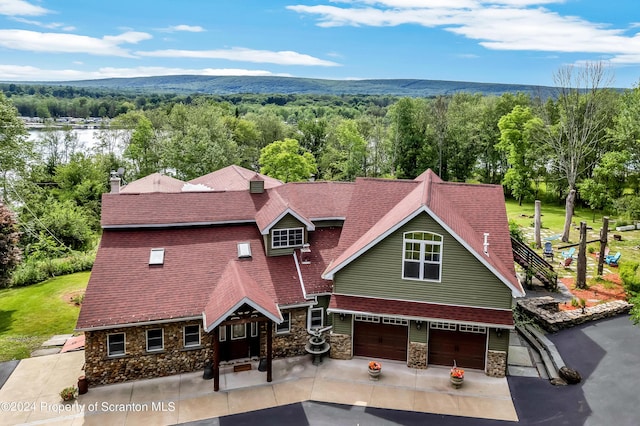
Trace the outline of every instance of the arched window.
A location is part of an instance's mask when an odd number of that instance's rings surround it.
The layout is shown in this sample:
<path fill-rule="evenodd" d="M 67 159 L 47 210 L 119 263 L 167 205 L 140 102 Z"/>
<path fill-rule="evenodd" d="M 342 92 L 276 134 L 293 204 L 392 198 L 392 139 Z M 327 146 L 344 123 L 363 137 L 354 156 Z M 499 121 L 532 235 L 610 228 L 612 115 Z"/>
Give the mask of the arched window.
<path fill-rule="evenodd" d="M 404 233 L 403 246 L 403 278 L 410 279 L 433 281 L 440 281 L 441 277 L 442 253 L 442 236 L 434 233 L 418 231 L 413 231 Z"/>

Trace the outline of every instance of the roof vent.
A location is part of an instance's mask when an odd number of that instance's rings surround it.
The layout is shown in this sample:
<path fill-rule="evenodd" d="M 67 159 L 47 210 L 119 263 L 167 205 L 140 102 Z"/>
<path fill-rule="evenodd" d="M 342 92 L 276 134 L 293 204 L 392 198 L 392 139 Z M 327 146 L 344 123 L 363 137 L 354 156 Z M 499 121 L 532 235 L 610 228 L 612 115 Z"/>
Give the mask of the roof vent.
<path fill-rule="evenodd" d="M 149 260 L 149 265 L 163 265 L 164 261 L 164 248 L 153 248 L 155 249 L 151 249 Z"/>
<path fill-rule="evenodd" d="M 264 180 L 257 178 L 255 178 L 249 181 L 249 192 L 253 194 L 256 193 L 254 194 L 264 193 Z"/>
<path fill-rule="evenodd" d="M 489 246 L 488 238 L 490 234 L 488 233 L 484 233 L 484 242 L 483 244 L 484 254 L 488 256 L 489 254 L 488 250 Z"/>
<path fill-rule="evenodd" d="M 304 243 L 301 249 L 301 263 L 304 264 L 310 264 L 311 262 L 311 251 L 310 246 L 308 243 Z"/>
<path fill-rule="evenodd" d="M 238 258 L 252 258 L 250 243 L 248 242 L 241 242 L 237 244 Z"/>

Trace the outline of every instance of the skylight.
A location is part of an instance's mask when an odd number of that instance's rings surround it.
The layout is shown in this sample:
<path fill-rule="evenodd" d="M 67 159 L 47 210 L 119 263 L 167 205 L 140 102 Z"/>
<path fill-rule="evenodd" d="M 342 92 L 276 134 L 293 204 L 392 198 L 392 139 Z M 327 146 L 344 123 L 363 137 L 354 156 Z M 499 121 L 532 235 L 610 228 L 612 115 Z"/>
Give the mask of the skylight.
<path fill-rule="evenodd" d="M 151 249 L 149 260 L 149 265 L 163 265 L 164 261 L 164 248 L 153 248 L 155 249 Z"/>
<path fill-rule="evenodd" d="M 238 256 L 238 258 L 249 258 L 253 255 L 251 255 L 251 250 L 250 243 L 248 242 L 241 242 L 237 244 Z"/>

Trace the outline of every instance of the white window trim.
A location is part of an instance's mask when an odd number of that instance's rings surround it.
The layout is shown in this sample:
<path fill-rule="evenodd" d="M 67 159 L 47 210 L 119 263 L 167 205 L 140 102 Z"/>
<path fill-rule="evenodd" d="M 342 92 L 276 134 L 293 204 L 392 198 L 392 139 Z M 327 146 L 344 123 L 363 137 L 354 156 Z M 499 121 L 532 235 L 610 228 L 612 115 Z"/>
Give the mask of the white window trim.
<path fill-rule="evenodd" d="M 247 337 L 247 330 L 246 323 L 241 323 L 243 324 L 232 324 L 231 327 L 231 340 L 239 340 L 246 339 Z M 242 325 L 244 328 L 244 335 L 241 337 L 235 337 L 234 334 L 234 327 L 237 325 Z"/>
<path fill-rule="evenodd" d="M 287 334 L 291 332 L 291 316 L 290 312 L 283 312 L 282 314 L 284 319 L 283 323 L 280 324 L 276 324 L 276 334 Z M 287 329 L 285 329 L 279 330 L 279 328 L 282 324 L 286 324 L 284 323 L 288 323 L 288 325 Z M 286 318 L 289 318 L 287 322 Z"/>
<path fill-rule="evenodd" d="M 308 329 L 320 329 L 324 327 L 324 308 L 320 307 L 316 308 L 309 308 L 308 315 L 308 323 L 307 325 Z M 313 327 L 312 324 L 313 316 L 313 312 L 320 312 L 320 325 L 318 326 Z"/>
<path fill-rule="evenodd" d="M 154 248 L 150 250 L 149 265 L 163 265 L 164 263 L 164 259 L 165 249 L 163 248 Z"/>
<path fill-rule="evenodd" d="M 457 329 L 457 324 L 453 323 L 441 322 L 430 322 L 430 328 L 439 330 L 456 331 Z"/>
<path fill-rule="evenodd" d="M 188 348 L 201 346 L 201 334 L 200 325 L 199 324 L 195 325 L 183 326 L 183 347 Z M 198 327 L 198 340 L 197 344 L 191 344 L 187 345 L 186 339 L 187 335 L 186 330 L 187 327 Z"/>
<path fill-rule="evenodd" d="M 459 331 L 464 332 L 471 333 L 486 334 L 487 330 L 487 328 L 486 327 L 475 325 L 461 324 L 457 327 L 459 327 Z"/>
<path fill-rule="evenodd" d="M 251 337 L 257 337 L 259 334 L 259 323 L 257 322 L 251 322 L 250 325 L 251 323 L 250 329 Z"/>
<path fill-rule="evenodd" d="M 156 329 L 152 329 L 146 330 L 146 351 L 149 352 L 156 352 L 164 350 L 164 329 L 160 328 L 154 328 Z M 162 331 L 161 332 L 160 339 L 161 339 L 161 343 L 160 348 L 150 349 L 149 346 L 149 332 L 152 331 L 156 331 L 158 330 Z"/>
<path fill-rule="evenodd" d="M 126 333 L 124 332 L 120 332 L 118 333 L 112 333 L 107 335 L 107 353 L 108 357 L 120 357 L 126 355 Z M 122 335 L 123 337 L 123 349 L 122 353 L 117 353 L 115 354 L 111 353 L 111 347 L 110 340 L 111 336 L 115 336 L 117 335 Z"/>
<path fill-rule="evenodd" d="M 219 336 L 219 342 L 224 342 L 227 340 L 226 335 L 227 326 L 219 326 L 218 330 Z"/>
<path fill-rule="evenodd" d="M 376 316 L 369 315 L 363 314 L 356 314 L 354 317 L 355 321 L 366 322 L 375 323 L 379 323 L 380 321 L 380 317 Z"/>
<path fill-rule="evenodd" d="M 403 234 L 402 259 L 402 273 L 401 278 L 404 280 L 422 281 L 431 282 L 441 282 L 442 278 L 443 243 L 443 236 L 434 232 L 424 231 L 410 231 Z M 419 271 L 420 277 L 416 278 L 405 276 L 406 248 L 406 244 L 407 242 L 420 244 L 420 260 L 416 261 L 410 260 L 409 261 L 420 264 Z M 440 257 L 439 262 L 428 261 L 424 260 L 425 250 L 425 244 L 440 245 Z M 439 268 L 438 273 L 439 278 L 437 280 L 424 278 L 423 276 L 424 272 L 423 265 L 424 263 L 434 264 L 438 263 Z M 422 233 L 435 235 L 440 237 L 440 241 L 426 240 L 418 240 L 405 237 L 409 234 L 418 233 L 418 232 Z"/>
<path fill-rule="evenodd" d="M 287 228 L 273 229 L 271 232 L 271 245 L 272 249 L 281 249 L 295 247 L 301 247 L 304 243 L 304 227 L 298 227 L 296 228 Z M 279 246 L 274 245 L 275 241 L 274 237 L 276 232 L 286 232 L 287 237 L 286 240 L 286 245 L 277 245 Z M 292 244 L 294 245 L 289 244 L 289 233 L 295 231 L 301 231 L 301 244 Z"/>

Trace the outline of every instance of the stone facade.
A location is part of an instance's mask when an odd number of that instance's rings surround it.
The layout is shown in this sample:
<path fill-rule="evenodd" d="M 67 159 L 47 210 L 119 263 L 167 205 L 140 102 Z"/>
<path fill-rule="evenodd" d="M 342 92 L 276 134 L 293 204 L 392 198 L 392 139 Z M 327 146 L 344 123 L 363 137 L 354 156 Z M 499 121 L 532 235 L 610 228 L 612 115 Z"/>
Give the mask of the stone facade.
<path fill-rule="evenodd" d="M 493 377 L 505 377 L 506 373 L 507 365 L 507 352 L 501 351 L 489 350 L 487 353 L 487 366 L 486 375 Z"/>
<path fill-rule="evenodd" d="M 352 340 L 350 335 L 342 334 L 335 334 L 333 333 L 329 335 L 331 347 L 330 350 L 330 357 L 334 359 L 339 359 L 346 360 L 352 358 Z"/>
<path fill-rule="evenodd" d="M 306 355 L 305 346 L 311 336 L 307 333 L 307 307 L 283 311 L 290 313 L 290 333 L 277 334 L 276 329 L 276 324 L 272 323 L 273 331 L 273 340 L 272 344 L 273 354 L 273 358 L 283 358 L 304 355 Z M 261 333 L 261 357 L 266 357 L 266 333 Z"/>
<path fill-rule="evenodd" d="M 411 368 L 422 369 L 427 369 L 427 343 L 411 342 L 409 344 L 409 350 L 407 366 Z"/>
<path fill-rule="evenodd" d="M 554 332 L 588 322 L 610 317 L 629 312 L 633 305 L 627 302 L 618 300 L 599 304 L 595 306 L 585 308 L 583 313 L 581 309 L 567 311 L 563 311 L 558 308 L 558 302 L 549 296 L 525 299 L 518 301 L 517 308 L 528 317 L 532 318 L 546 330 L 550 332 Z"/>
<path fill-rule="evenodd" d="M 183 327 L 187 325 L 201 325 L 202 321 L 196 320 L 145 326 L 120 328 L 115 329 L 85 332 L 85 375 L 90 386 L 121 382 L 138 379 L 158 377 L 202 370 L 206 359 L 212 359 L 211 338 L 201 329 L 201 346 L 194 348 L 184 348 L 183 343 Z M 109 357 L 107 351 L 107 336 L 114 333 L 125 333 L 125 354 L 121 356 Z M 164 338 L 164 349 L 158 352 L 146 352 L 146 330 L 163 328 Z"/>

